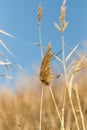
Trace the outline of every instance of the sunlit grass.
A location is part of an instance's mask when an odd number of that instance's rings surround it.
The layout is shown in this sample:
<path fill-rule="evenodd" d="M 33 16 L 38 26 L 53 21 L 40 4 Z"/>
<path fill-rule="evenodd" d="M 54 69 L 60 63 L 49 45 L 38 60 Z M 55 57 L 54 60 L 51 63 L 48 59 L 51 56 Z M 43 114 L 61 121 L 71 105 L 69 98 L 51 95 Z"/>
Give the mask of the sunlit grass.
<path fill-rule="evenodd" d="M 87 126 L 87 93 L 86 95 L 87 87 L 87 57 L 83 55 L 78 54 L 77 51 L 78 46 L 79 48 L 79 43 L 75 45 L 75 47 L 71 49 L 65 42 L 63 34 L 66 28 L 67 30 L 68 22 L 65 20 L 66 16 L 66 0 L 63 0 L 62 6 L 61 6 L 59 19 L 58 24 L 55 21 L 54 25 L 59 33 L 61 33 L 62 40 L 61 43 L 61 53 L 62 57 L 61 59 L 55 54 L 51 51 L 51 44 L 48 44 L 47 48 L 45 53 L 43 53 L 43 49 L 41 30 L 42 13 L 43 9 L 41 5 L 41 3 L 38 9 L 38 21 L 39 35 L 39 39 L 40 43 L 38 45 L 40 48 L 41 55 L 42 61 L 41 60 L 40 72 L 36 74 L 38 75 L 33 75 L 32 78 L 28 76 L 24 78 L 25 77 L 20 76 L 20 80 L 17 81 L 17 85 L 14 87 L 17 89 L 13 90 L 13 91 L 7 88 L 1 90 L 0 95 L 0 130 L 54 130 L 86 130 Z M 57 63 L 61 63 L 63 73 L 58 75 L 56 78 L 53 75 L 54 72 L 52 70 L 51 63 L 53 58 L 54 58 L 59 62 Z M 0 54 L 6 61 L 7 62 L 0 61 L 0 65 L 5 65 L 3 66 L 8 67 L 8 65 L 12 64 L 5 55 L 4 55 L 1 50 Z M 0 39 L 0 43 L 9 54 L 13 56 L 12 52 L 9 50 L 5 43 L 1 40 Z M 12 38 L 13 38 L 13 36 L 2 30 L 0 30 L 0 32 Z M 0 76 L 4 76 L 4 77 L 12 79 L 12 77 L 8 75 L 0 74 Z M 71 56 L 75 54 L 78 58 L 73 58 L 71 62 L 70 60 Z M 66 46 L 70 51 L 68 55 L 66 55 L 66 50 L 65 52 Z"/>

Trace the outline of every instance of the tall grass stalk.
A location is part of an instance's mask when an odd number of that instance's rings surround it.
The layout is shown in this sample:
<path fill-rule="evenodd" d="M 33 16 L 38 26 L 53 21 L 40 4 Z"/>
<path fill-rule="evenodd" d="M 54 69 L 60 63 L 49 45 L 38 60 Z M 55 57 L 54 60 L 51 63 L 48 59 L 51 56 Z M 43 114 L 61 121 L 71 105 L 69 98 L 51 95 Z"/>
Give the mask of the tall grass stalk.
<path fill-rule="evenodd" d="M 44 85 L 42 85 L 41 93 L 41 97 L 40 108 L 40 119 L 39 130 L 43 129 L 42 128 L 42 113 L 43 101 L 43 95 L 44 89 Z"/>
<path fill-rule="evenodd" d="M 83 114 L 80 102 L 78 91 L 77 84 L 75 84 L 75 88 L 74 89 L 76 92 L 77 101 L 78 105 L 81 118 L 83 129 L 84 130 L 86 130 L 86 127 L 85 126 Z"/>
<path fill-rule="evenodd" d="M 40 119 L 39 130 L 41 130 L 42 124 L 41 126 L 42 120 L 42 112 L 43 100 L 43 93 L 44 89 L 43 91 L 44 87 L 42 84 L 41 92 L 41 96 L 40 109 Z M 43 55 L 42 44 L 42 40 L 41 29 L 41 25 L 37 26 L 39 27 L 39 34 L 40 46 L 41 57 L 43 60 Z"/>
<path fill-rule="evenodd" d="M 42 41 L 41 28 L 41 24 L 39 27 L 39 34 L 40 46 L 41 56 L 43 60 L 43 54 L 42 45 Z"/>
<path fill-rule="evenodd" d="M 64 37 L 62 37 L 62 43 L 63 57 L 63 64 L 65 79 L 65 84 L 64 95 L 64 99 L 62 111 L 63 111 L 62 115 L 62 119 L 64 119 L 63 115 L 64 117 L 64 113 L 65 104 L 66 96 L 66 90 L 68 90 L 69 98 L 72 110 L 75 120 L 77 128 L 79 130 L 79 126 L 76 115 L 75 110 L 72 99 L 72 93 L 71 95 L 72 91 L 72 78 L 73 78 L 72 76 L 70 81 L 71 81 L 69 84 L 68 77 L 66 71 L 67 70 L 66 67 L 65 52 L 64 49 Z M 74 49 L 73 52 L 71 51 L 73 55 Z M 71 84 L 71 88 L 70 86 Z M 64 122 L 63 120 L 62 122 Z M 63 123 L 62 125 L 64 125 Z M 67 59 L 67 61 L 68 61 L 68 60 Z"/>
<path fill-rule="evenodd" d="M 42 118 L 42 113 L 43 99 L 44 85 L 43 83 L 42 86 L 41 93 L 41 97 L 40 110 L 40 119 L 39 130 L 41 130 L 42 126 L 42 120 L 41 122 Z M 38 21 L 39 20 L 38 28 L 39 26 L 39 34 L 40 46 L 41 56 L 43 60 L 43 53 L 42 46 L 43 48 L 42 42 L 41 29 L 41 21 L 40 17 L 39 17 Z M 59 112 L 55 99 L 55 98 L 52 91 L 51 87 L 49 86 L 51 94 L 54 104 L 55 107 L 60 121 L 61 123 L 61 118 Z M 38 12 L 38 16 L 39 16 L 41 16 L 42 19 L 42 14 L 41 15 L 39 14 L 43 12 Z M 42 8 L 42 7 L 41 6 L 41 8 Z"/>
<path fill-rule="evenodd" d="M 66 71 L 66 67 L 65 56 L 64 43 L 64 37 L 62 35 L 62 54 L 63 62 L 63 66 L 65 78 L 65 83 L 66 81 L 64 88 L 63 102 L 62 113 L 62 119 L 61 126 L 61 130 L 63 129 L 64 130 L 64 117 L 65 113 L 64 115 L 65 108 L 66 94 L 66 88 L 68 84 L 67 76 Z"/>
<path fill-rule="evenodd" d="M 39 33 L 39 37 L 40 47 L 41 57 L 43 60 L 43 56 L 42 43 L 42 39 L 41 30 L 41 26 L 42 12 L 42 6 L 40 5 L 38 9 L 38 23 Z M 41 130 L 42 126 L 42 114 L 43 100 L 43 96 L 44 86 L 42 85 L 41 91 L 41 95 L 40 108 L 40 117 L 39 130 Z"/>

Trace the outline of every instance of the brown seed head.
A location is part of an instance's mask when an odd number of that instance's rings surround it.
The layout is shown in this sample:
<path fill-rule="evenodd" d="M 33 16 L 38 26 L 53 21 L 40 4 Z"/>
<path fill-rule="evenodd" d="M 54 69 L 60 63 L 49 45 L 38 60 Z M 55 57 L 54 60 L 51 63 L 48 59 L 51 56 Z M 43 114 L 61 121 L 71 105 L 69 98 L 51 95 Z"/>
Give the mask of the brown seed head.
<path fill-rule="evenodd" d="M 40 78 L 41 82 L 45 85 L 49 85 L 52 79 L 52 72 L 50 64 L 51 60 L 51 59 L 53 55 L 51 52 L 51 47 L 50 43 L 49 43 L 45 54 L 42 61 L 40 71 Z"/>
<path fill-rule="evenodd" d="M 41 4 L 38 8 L 38 25 L 40 26 L 41 21 L 42 17 L 42 7 Z"/>
<path fill-rule="evenodd" d="M 62 25 L 62 32 L 64 32 L 68 25 L 68 22 L 64 21 L 64 23 Z"/>
<path fill-rule="evenodd" d="M 61 7 L 61 14 L 59 18 L 60 24 L 62 24 L 65 18 L 66 14 L 66 8 L 63 4 Z"/>
<path fill-rule="evenodd" d="M 59 19 L 60 25 L 59 25 L 55 23 L 54 24 L 57 30 L 62 33 L 63 32 L 64 32 L 68 25 L 68 22 L 65 21 L 66 13 L 66 8 L 65 3 L 66 5 L 66 0 L 63 0 L 62 7 L 61 5 L 61 10 Z"/>

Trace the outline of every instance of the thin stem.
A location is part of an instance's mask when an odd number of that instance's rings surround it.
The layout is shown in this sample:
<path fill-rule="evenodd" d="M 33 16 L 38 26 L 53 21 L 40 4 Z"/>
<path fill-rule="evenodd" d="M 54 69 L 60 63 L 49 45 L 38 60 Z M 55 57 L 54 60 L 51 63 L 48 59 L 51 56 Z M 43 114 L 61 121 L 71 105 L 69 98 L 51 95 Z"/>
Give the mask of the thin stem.
<path fill-rule="evenodd" d="M 61 126 L 61 130 L 64 130 L 64 116 L 65 112 L 64 114 L 65 107 L 66 95 L 66 89 L 67 87 L 65 85 L 64 89 L 63 102 L 62 113 L 62 117 Z"/>
<path fill-rule="evenodd" d="M 41 97 L 40 108 L 40 119 L 39 130 L 41 130 L 42 124 L 42 112 L 43 100 L 43 90 L 44 86 L 42 85 L 41 93 Z M 39 27 L 39 33 L 40 45 L 41 58 L 43 59 L 43 53 L 42 46 L 42 42 L 41 29 L 41 24 Z"/>
<path fill-rule="evenodd" d="M 85 126 L 84 119 L 81 107 L 79 97 L 77 86 L 76 84 L 76 90 L 75 88 L 77 100 L 80 113 L 82 123 L 83 129 L 84 130 L 86 130 Z"/>
<path fill-rule="evenodd" d="M 66 63 L 65 58 L 65 54 L 64 43 L 65 45 L 64 41 L 64 37 L 62 35 L 62 52 L 63 64 L 64 72 L 66 84 L 67 87 L 68 85 L 68 80 L 66 70 Z"/>
<path fill-rule="evenodd" d="M 54 104 L 58 115 L 58 117 L 61 123 L 61 117 L 56 103 L 55 98 L 53 94 L 51 86 L 49 84 L 50 91 L 52 98 Z"/>
<path fill-rule="evenodd" d="M 40 45 L 41 56 L 43 60 L 43 54 L 42 45 L 42 41 L 41 30 L 41 26 L 39 26 L 39 33 Z"/>
<path fill-rule="evenodd" d="M 62 114 L 62 118 L 63 120 L 64 118 L 64 112 L 65 106 L 66 94 L 66 90 L 68 90 L 69 98 L 72 110 L 75 120 L 77 128 L 79 130 L 79 127 L 76 115 L 74 107 L 71 96 L 71 91 L 72 87 L 70 87 L 70 89 L 69 88 L 69 85 L 66 71 L 66 65 L 65 56 L 64 43 L 64 37 L 62 37 L 62 43 L 63 57 L 63 62 L 64 72 L 66 84 L 64 90 L 64 98 L 63 103 Z M 60 125 L 64 126 L 64 122 L 64 120 L 62 122 L 63 124 Z"/>
<path fill-rule="evenodd" d="M 41 130 L 42 124 L 42 120 L 41 122 L 42 118 L 42 112 L 43 100 L 43 94 L 44 86 L 42 85 L 41 93 L 41 97 L 40 108 L 40 119 L 39 130 Z"/>
<path fill-rule="evenodd" d="M 64 108 L 62 108 L 62 115 L 61 126 L 61 130 L 65 130 L 64 125 Z"/>
<path fill-rule="evenodd" d="M 66 83 L 64 89 L 63 103 L 62 112 L 62 116 L 61 129 L 65 130 L 64 129 L 64 118 L 65 112 L 64 114 L 65 109 L 65 105 L 66 97 L 66 89 L 68 85 L 68 83 L 66 71 L 66 66 L 65 59 L 65 55 L 64 42 L 64 37 L 62 35 L 62 54 L 63 62 L 63 66 L 65 78 Z"/>
<path fill-rule="evenodd" d="M 80 130 L 79 127 L 76 115 L 74 107 L 71 96 L 69 96 L 70 102 L 72 109 L 75 120 L 77 128 L 77 130 Z"/>

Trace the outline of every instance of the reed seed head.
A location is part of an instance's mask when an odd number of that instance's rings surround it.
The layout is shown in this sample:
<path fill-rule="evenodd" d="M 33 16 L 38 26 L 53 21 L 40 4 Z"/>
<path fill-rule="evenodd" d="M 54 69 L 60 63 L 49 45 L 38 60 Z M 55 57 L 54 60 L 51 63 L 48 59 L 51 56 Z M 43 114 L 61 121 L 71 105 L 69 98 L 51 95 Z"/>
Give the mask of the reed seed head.
<path fill-rule="evenodd" d="M 64 32 L 68 25 L 68 22 L 65 21 L 66 13 L 66 8 L 65 3 L 66 5 L 66 0 L 63 0 L 63 2 L 61 8 L 59 20 L 60 24 L 59 26 L 57 23 L 54 23 L 54 24 L 56 28 L 59 32 Z"/>
<path fill-rule="evenodd" d="M 59 18 L 60 24 L 62 24 L 65 18 L 66 14 L 66 8 L 63 4 L 61 7 L 61 14 Z"/>
<path fill-rule="evenodd" d="M 68 22 L 64 21 L 62 25 L 62 32 L 64 32 L 68 25 Z"/>
<path fill-rule="evenodd" d="M 42 61 L 40 71 L 40 78 L 41 82 L 45 85 L 49 85 L 51 81 L 53 76 L 52 75 L 51 64 L 50 66 L 51 59 L 53 56 L 53 54 L 51 52 L 51 47 L 50 43 L 49 43 L 45 54 Z"/>
<path fill-rule="evenodd" d="M 42 17 L 42 9 L 43 11 L 41 4 L 38 8 L 38 26 L 40 26 Z"/>

